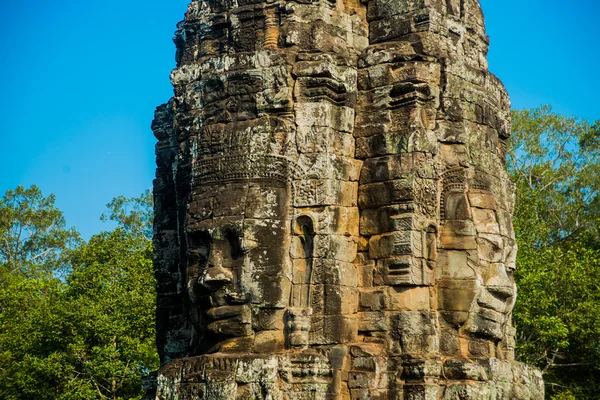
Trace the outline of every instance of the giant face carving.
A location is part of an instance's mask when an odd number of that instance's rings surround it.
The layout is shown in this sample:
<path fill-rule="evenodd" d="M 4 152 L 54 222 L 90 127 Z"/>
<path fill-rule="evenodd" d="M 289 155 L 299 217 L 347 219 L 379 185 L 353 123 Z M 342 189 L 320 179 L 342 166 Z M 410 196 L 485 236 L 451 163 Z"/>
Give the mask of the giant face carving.
<path fill-rule="evenodd" d="M 271 337 L 282 337 L 284 309 L 288 303 L 290 287 L 289 272 L 289 223 L 287 216 L 289 193 L 285 186 L 266 182 L 231 182 L 220 187 L 211 187 L 190 201 L 187 226 L 187 262 L 186 277 L 191 319 L 197 332 L 197 352 L 249 350 L 253 345 L 258 333 L 270 330 Z M 193 221 L 200 209 L 204 210 L 205 220 Z"/>
<path fill-rule="evenodd" d="M 438 296 L 441 313 L 447 322 L 465 332 L 497 341 L 504 337 L 516 296 L 516 287 L 512 276 L 515 266 L 516 246 L 510 230 L 500 225 L 498 216 L 500 212 L 501 202 L 492 193 L 488 184 L 482 184 L 480 180 L 465 177 L 462 172 L 447 174 L 442 195 L 442 216 L 440 257 L 438 261 Z"/>

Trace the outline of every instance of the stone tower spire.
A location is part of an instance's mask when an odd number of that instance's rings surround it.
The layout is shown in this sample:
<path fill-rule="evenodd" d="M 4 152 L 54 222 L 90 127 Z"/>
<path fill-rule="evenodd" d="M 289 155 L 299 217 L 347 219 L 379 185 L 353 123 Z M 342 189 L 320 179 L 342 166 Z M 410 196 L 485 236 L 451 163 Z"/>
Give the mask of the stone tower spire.
<path fill-rule="evenodd" d="M 157 109 L 153 129 L 158 140 L 155 188 L 155 268 L 158 281 L 157 342 L 163 366 L 159 374 L 157 399 L 543 399 L 541 372 L 514 361 L 514 337 L 511 316 L 516 294 L 513 277 L 516 250 L 512 221 L 514 190 L 503 165 L 510 129 L 509 98 L 500 81 L 486 69 L 488 41 L 478 0 L 193 0 L 176 33 L 177 65 L 171 76 L 175 97 Z"/>

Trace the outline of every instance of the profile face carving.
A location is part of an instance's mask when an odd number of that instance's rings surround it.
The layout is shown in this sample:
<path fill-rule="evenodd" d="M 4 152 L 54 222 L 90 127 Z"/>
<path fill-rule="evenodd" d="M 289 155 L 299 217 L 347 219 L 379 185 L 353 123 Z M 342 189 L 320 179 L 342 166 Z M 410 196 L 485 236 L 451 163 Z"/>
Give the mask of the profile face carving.
<path fill-rule="evenodd" d="M 241 279 L 243 274 L 244 258 L 244 252 L 239 233 L 231 228 L 222 228 L 214 230 L 212 235 L 207 231 L 200 231 L 195 233 L 197 240 L 189 251 L 190 261 L 197 261 L 197 270 L 188 277 L 188 290 L 193 301 L 205 303 L 204 313 L 198 317 L 205 320 L 205 328 L 210 332 L 227 336 L 247 336 L 251 333 L 249 299 L 249 293 L 243 289 Z"/>
<path fill-rule="evenodd" d="M 464 332 L 494 340 L 501 340 L 505 335 L 505 330 L 510 318 L 516 295 L 516 288 L 513 277 L 516 249 L 513 237 L 508 236 L 507 229 L 501 225 L 497 216 L 500 200 L 494 196 L 487 183 L 483 184 L 473 177 L 467 178 L 462 171 L 447 174 L 442 195 L 441 247 L 438 265 L 438 297 L 441 314 L 448 323 Z"/>
<path fill-rule="evenodd" d="M 252 345 L 255 335 L 262 331 L 275 331 L 283 329 L 283 311 L 289 298 L 289 281 L 288 277 L 289 263 L 289 226 L 285 211 L 288 198 L 287 188 L 261 183 L 230 183 L 225 198 L 218 188 L 210 188 L 209 196 L 204 195 L 191 199 L 187 228 L 187 266 L 186 273 L 187 291 L 190 304 L 190 317 L 196 331 L 201 352 L 222 351 L 229 346 L 231 351 Z M 194 208 L 207 203 L 212 204 L 209 217 L 197 222 L 193 221 Z M 262 197 L 262 202 L 257 202 L 257 196 Z"/>

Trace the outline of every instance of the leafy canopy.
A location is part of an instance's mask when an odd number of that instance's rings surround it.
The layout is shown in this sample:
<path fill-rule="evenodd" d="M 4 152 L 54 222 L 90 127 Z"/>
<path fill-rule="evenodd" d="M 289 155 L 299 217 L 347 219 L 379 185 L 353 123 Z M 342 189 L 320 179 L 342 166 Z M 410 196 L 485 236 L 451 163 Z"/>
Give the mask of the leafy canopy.
<path fill-rule="evenodd" d="M 0 398 L 9 400 L 24 399 L 141 399 L 141 377 L 159 366 L 155 345 L 155 284 L 152 268 L 152 250 L 150 241 L 132 226 L 149 226 L 150 222 L 140 217 L 128 226 L 123 224 L 112 231 L 94 235 L 87 243 L 79 241 L 76 246 L 68 246 L 61 242 L 43 241 L 44 235 L 23 235 L 46 245 L 37 247 L 53 257 L 35 257 L 39 252 L 28 253 L 31 246 L 11 247 L 12 260 L 21 260 L 19 269 L 3 269 L 10 276 L 0 288 Z M 64 219 L 54 205 L 54 196 L 45 198 L 36 187 L 8 192 L 4 199 L 18 198 L 18 201 L 4 202 L 3 215 L 11 216 L 13 239 L 18 244 L 18 226 L 36 226 L 37 231 L 52 236 L 52 231 L 63 235 Z M 52 224 L 43 224 L 35 219 L 39 216 L 51 216 Z M 54 265 L 58 265 L 69 273 L 56 277 Z M 142 199 L 125 199 L 121 204 L 142 204 Z M 139 207 L 139 215 L 149 215 L 149 210 Z M 53 273 L 38 273 L 46 270 Z"/>
<path fill-rule="evenodd" d="M 582 233 L 590 233 L 597 234 L 600 211 L 600 122 L 593 124 L 583 120 L 554 113 L 548 105 L 537 109 L 513 111 L 513 133 L 511 140 L 507 166 L 518 188 L 517 195 L 520 202 L 515 215 L 516 219 L 527 221 L 527 235 L 535 234 L 536 240 L 535 244 L 541 245 L 567 239 Z"/>
<path fill-rule="evenodd" d="M 516 184 L 515 230 L 519 249 L 516 275 L 519 292 L 514 314 L 517 331 L 517 354 L 520 360 L 537 366 L 544 372 L 548 396 L 553 399 L 577 399 L 600 398 L 600 286 L 597 281 L 600 274 L 600 243 L 598 233 L 600 210 L 600 124 L 554 113 L 549 106 L 531 110 L 513 111 L 513 134 L 507 162 L 509 173 Z"/>
<path fill-rule="evenodd" d="M 107 204 L 108 211 L 102 214 L 101 221 L 116 221 L 124 230 L 144 237 L 151 241 L 152 236 L 153 210 L 153 198 L 150 190 L 146 190 L 140 197 L 134 198 L 127 198 L 123 196 L 115 197 L 111 202 Z"/>
<path fill-rule="evenodd" d="M 0 201 L 0 284 L 10 276 L 18 275 L 29 278 L 48 276 L 54 274 L 63 275 L 68 272 L 68 265 L 64 263 L 64 252 L 80 243 L 79 234 L 74 228 L 66 229 L 66 223 L 61 211 L 56 208 L 54 194 L 45 198 L 37 186 L 33 185 L 29 189 L 19 185 L 15 190 L 8 190 Z"/>

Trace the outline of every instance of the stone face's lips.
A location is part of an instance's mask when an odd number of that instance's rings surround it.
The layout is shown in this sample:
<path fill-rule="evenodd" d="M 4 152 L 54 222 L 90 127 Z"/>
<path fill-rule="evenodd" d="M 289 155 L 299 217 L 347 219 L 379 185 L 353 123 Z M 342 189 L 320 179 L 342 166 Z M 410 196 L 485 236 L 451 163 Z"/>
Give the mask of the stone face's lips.
<path fill-rule="evenodd" d="M 206 316 L 214 321 L 208 324 L 208 330 L 217 334 L 238 337 L 248 336 L 252 332 L 251 321 L 251 313 L 248 305 L 228 305 L 224 306 L 214 307 L 206 311 Z"/>
<path fill-rule="evenodd" d="M 229 318 L 242 315 L 246 312 L 250 312 L 246 305 L 239 305 L 233 306 L 227 305 L 225 306 L 213 307 L 206 311 L 206 316 L 212 319 L 216 320 Z"/>
<path fill-rule="evenodd" d="M 503 323 L 505 318 L 503 313 L 496 310 L 490 309 L 485 307 L 481 307 L 478 313 L 483 319 L 496 323 L 501 324 Z"/>

